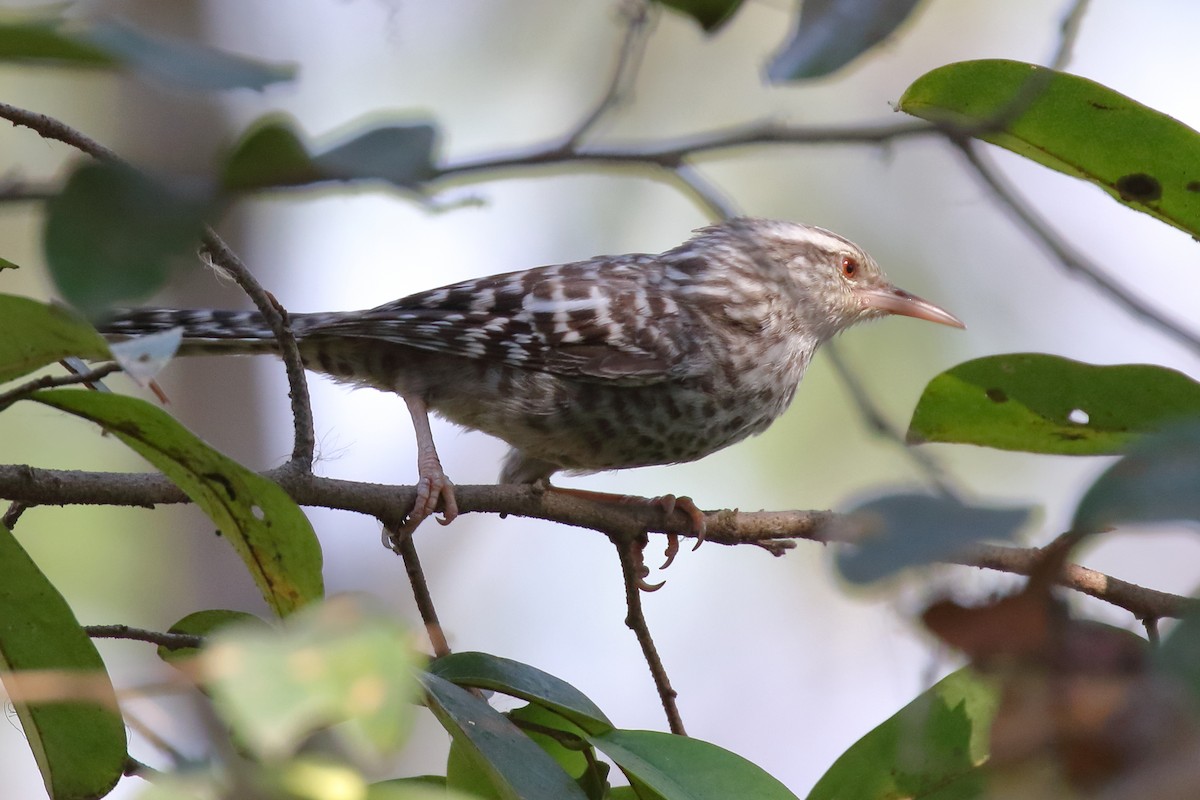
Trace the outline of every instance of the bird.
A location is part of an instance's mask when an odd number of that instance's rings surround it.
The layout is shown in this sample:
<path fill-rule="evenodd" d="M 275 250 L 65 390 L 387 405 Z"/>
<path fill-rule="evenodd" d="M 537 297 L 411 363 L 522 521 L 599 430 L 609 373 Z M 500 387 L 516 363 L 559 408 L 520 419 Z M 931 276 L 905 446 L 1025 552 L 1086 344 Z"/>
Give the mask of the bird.
<path fill-rule="evenodd" d="M 447 524 L 459 513 L 453 486 L 444 471 L 430 430 L 430 413 L 499 438 L 511 446 L 498 477 L 501 484 L 549 483 L 550 476 L 694 461 L 766 430 L 789 406 L 817 348 L 854 324 L 896 314 L 959 328 L 965 324 L 945 309 L 894 286 L 864 249 L 827 229 L 790 221 L 739 216 L 697 229 L 686 242 L 658 254 L 607 255 L 468 280 L 418 293 L 363 311 L 289 314 L 304 366 L 340 382 L 397 393 L 405 402 L 414 427 L 418 458 L 417 497 L 402 527 L 405 534 L 441 509 L 440 523 Z M 181 355 L 278 353 L 279 345 L 260 312 L 159 308 L 115 311 L 97 329 L 114 341 L 179 327 L 182 334 Z M 669 495 L 651 501 L 685 512 L 702 541 L 705 517 L 688 498 Z M 615 499 L 622 496 L 550 487 L 591 497 Z"/>

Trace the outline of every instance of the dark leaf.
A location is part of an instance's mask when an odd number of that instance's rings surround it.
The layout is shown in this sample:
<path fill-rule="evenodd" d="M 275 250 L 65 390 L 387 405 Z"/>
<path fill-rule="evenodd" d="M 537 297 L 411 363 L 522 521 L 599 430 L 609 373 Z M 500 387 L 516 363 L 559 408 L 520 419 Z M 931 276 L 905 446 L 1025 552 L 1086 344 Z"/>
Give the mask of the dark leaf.
<path fill-rule="evenodd" d="M 795 31 L 767 67 L 767 77 L 774 82 L 821 77 L 833 73 L 886 39 L 908 18 L 919 0 L 805 0 L 801 5 Z"/>
<path fill-rule="evenodd" d="M 742 4 L 742 0 L 655 0 L 659 4 L 679 11 L 691 17 L 698 22 L 707 33 L 712 34 L 719 30 L 724 24 L 730 20 Z"/>
<path fill-rule="evenodd" d="M 907 567 L 930 563 L 959 555 L 979 541 L 1010 539 L 1028 519 L 1032 508 L 989 508 L 965 505 L 953 499 L 914 494 L 888 496 L 862 504 L 838 518 L 834 535 L 838 538 L 847 537 L 856 544 L 838 548 L 837 565 L 843 576 L 854 583 L 866 583 L 881 579 Z"/>

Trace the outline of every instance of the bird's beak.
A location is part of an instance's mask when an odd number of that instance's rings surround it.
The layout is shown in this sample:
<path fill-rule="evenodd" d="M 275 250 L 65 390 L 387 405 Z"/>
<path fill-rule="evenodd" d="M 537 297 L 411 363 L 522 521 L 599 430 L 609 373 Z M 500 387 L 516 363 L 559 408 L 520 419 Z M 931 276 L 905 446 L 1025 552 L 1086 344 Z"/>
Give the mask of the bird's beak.
<path fill-rule="evenodd" d="M 958 328 L 966 328 L 965 324 L 949 312 L 930 302 L 891 285 L 886 285 L 881 287 L 858 287 L 856 292 L 864 308 L 873 309 L 886 313 L 911 317 Z"/>

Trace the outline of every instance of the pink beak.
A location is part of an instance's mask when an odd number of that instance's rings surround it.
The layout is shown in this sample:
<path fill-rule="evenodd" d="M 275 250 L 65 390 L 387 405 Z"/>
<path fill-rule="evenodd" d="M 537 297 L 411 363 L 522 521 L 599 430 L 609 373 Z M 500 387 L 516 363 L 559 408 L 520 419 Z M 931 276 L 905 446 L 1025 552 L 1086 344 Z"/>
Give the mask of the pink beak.
<path fill-rule="evenodd" d="M 860 287 L 855 290 L 864 308 L 869 308 L 891 314 L 907 316 L 958 328 L 966 328 L 965 324 L 949 312 L 930 302 L 891 285 L 886 285 L 881 287 Z"/>

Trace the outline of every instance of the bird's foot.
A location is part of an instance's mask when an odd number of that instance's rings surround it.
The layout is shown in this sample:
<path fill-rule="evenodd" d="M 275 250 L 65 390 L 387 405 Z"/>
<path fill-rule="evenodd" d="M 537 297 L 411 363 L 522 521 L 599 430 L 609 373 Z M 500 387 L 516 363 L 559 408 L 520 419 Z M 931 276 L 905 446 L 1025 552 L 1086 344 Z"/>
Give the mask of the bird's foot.
<path fill-rule="evenodd" d="M 438 465 L 436 471 L 423 470 L 416 484 L 416 497 L 413 507 L 399 526 L 385 530 L 383 536 L 383 545 L 397 552 L 398 543 L 412 534 L 423 521 L 434 514 L 441 506 L 441 517 L 434 517 L 440 525 L 447 525 L 459 515 L 453 484 Z"/>
<path fill-rule="evenodd" d="M 695 550 L 703 543 L 706 531 L 706 517 L 690 497 L 669 494 L 652 498 L 554 486 L 547 484 L 545 489 L 596 502 L 623 505 L 647 505 L 660 507 L 668 517 L 677 510 L 687 516 L 690 522 L 690 532 L 696 539 Z M 668 543 L 665 553 L 665 561 L 660 569 L 668 568 L 680 550 L 678 533 L 667 533 Z M 660 584 L 650 588 L 651 584 L 642 584 L 641 588 L 648 591 L 656 590 Z"/>

